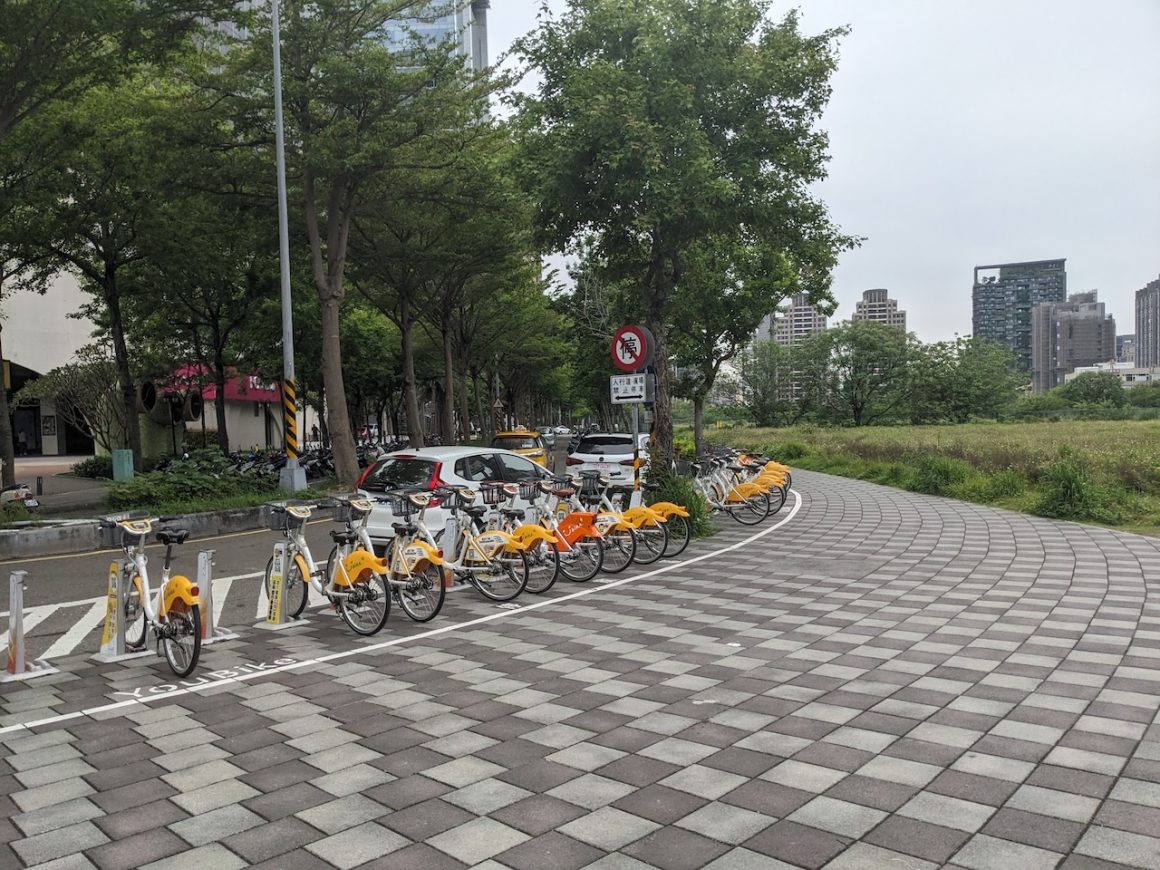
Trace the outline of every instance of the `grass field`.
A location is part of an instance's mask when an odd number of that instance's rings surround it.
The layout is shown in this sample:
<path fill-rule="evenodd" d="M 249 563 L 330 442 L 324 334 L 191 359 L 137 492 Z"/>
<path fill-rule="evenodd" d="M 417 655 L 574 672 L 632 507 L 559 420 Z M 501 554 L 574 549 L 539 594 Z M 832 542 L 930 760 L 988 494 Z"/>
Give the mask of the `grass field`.
<path fill-rule="evenodd" d="M 950 426 L 837 428 L 799 427 L 780 429 L 743 428 L 708 431 L 708 440 L 772 455 L 794 466 L 879 482 L 915 491 L 947 496 L 1053 517 L 1096 523 L 1160 536 L 1160 421 L 1070 421 L 1025 423 L 978 423 Z"/>

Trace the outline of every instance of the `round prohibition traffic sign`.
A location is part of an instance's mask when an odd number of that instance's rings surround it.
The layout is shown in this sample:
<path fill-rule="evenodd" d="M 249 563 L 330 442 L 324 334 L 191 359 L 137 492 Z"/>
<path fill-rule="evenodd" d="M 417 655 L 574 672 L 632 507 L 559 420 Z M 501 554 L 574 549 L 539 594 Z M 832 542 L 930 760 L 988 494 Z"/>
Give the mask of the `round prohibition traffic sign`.
<path fill-rule="evenodd" d="M 652 362 L 655 343 L 651 331 L 640 325 L 624 325 L 617 329 L 611 342 L 611 355 L 614 365 L 621 371 L 630 373 L 642 370 Z"/>

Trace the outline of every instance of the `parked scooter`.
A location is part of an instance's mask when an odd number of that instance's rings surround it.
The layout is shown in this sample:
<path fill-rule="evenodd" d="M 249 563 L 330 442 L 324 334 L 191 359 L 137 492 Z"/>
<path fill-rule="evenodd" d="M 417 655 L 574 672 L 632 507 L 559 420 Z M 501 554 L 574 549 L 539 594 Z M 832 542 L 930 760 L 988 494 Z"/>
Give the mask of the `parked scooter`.
<path fill-rule="evenodd" d="M 31 488 L 26 484 L 17 484 L 0 489 L 0 509 L 10 504 L 21 504 L 28 509 L 35 509 L 39 507 L 39 502 L 33 495 Z"/>

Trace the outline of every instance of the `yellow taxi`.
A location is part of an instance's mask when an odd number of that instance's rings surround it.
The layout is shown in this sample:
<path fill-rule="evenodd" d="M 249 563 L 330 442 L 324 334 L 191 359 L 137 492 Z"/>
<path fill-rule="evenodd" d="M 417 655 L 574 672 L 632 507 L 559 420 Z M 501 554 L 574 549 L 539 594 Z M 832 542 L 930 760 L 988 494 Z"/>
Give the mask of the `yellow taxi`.
<path fill-rule="evenodd" d="M 515 430 L 504 432 L 500 432 L 492 439 L 491 447 L 508 450 L 524 456 L 543 467 L 548 467 L 548 452 L 544 440 L 538 433 L 527 430 Z"/>

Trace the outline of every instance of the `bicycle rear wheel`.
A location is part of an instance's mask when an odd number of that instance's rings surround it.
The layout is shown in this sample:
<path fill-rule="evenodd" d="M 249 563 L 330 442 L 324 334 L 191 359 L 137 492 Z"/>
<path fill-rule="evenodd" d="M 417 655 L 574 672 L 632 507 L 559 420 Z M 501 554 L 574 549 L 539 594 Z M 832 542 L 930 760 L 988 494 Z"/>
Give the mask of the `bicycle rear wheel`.
<path fill-rule="evenodd" d="M 769 499 L 767 493 L 761 492 L 741 502 L 727 504 L 726 510 L 733 519 L 744 525 L 755 525 L 761 522 L 769 515 L 770 509 Z"/>
<path fill-rule="evenodd" d="M 181 601 L 175 601 L 160 624 L 163 652 L 168 664 L 176 676 L 184 678 L 190 674 L 196 666 L 199 658 L 201 646 L 201 621 L 199 604 L 188 605 Z"/>
<path fill-rule="evenodd" d="M 307 581 L 303 578 L 297 559 L 291 559 L 288 567 L 285 571 L 283 579 L 283 596 L 285 603 L 285 614 L 287 618 L 299 618 L 307 603 L 309 589 Z M 273 557 L 268 560 L 265 570 L 264 581 L 268 601 L 271 596 Z"/>
<path fill-rule="evenodd" d="M 777 514 L 785 504 L 787 499 L 788 489 L 784 486 L 774 486 L 769 490 L 768 494 L 770 506 L 769 515 Z"/>
<path fill-rule="evenodd" d="M 634 561 L 637 550 L 637 542 L 633 529 L 615 529 L 609 531 L 601 540 L 603 551 L 603 571 L 612 574 L 623 572 Z"/>
<path fill-rule="evenodd" d="M 390 608 L 390 593 L 385 576 L 365 569 L 362 574 L 345 589 L 346 594 L 335 598 L 337 608 L 342 619 L 357 634 L 365 636 L 376 634 L 386 623 Z"/>
<path fill-rule="evenodd" d="M 445 591 L 442 568 L 429 563 L 422 572 L 414 573 L 406 580 L 406 585 L 394 587 L 400 605 L 409 617 L 416 622 L 427 622 L 434 618 L 440 611 L 445 599 Z"/>
<path fill-rule="evenodd" d="M 691 537 L 691 525 L 688 518 L 678 515 L 672 515 L 665 524 L 668 535 L 663 556 L 671 558 L 680 555 L 687 547 Z"/>
<path fill-rule="evenodd" d="M 474 586 L 486 597 L 494 601 L 506 602 L 516 598 L 526 587 L 529 577 L 529 566 L 523 550 L 512 553 L 500 553 L 488 563 L 473 568 L 469 576 Z"/>
<path fill-rule="evenodd" d="M 654 521 L 645 524 L 634 530 L 637 540 L 636 559 L 637 563 L 643 565 L 653 564 L 665 554 L 668 538 L 666 523 L 659 521 Z"/>
<path fill-rule="evenodd" d="M 532 594 L 542 594 L 549 590 L 557 581 L 559 574 L 559 556 L 555 549 L 540 541 L 531 549 L 524 552 L 528 563 L 529 576 L 525 589 Z"/>
<path fill-rule="evenodd" d="M 604 551 L 600 539 L 596 537 L 583 537 L 574 542 L 568 550 L 559 550 L 560 570 L 563 575 L 573 582 L 586 582 L 592 579 L 600 570 L 603 564 Z"/>

